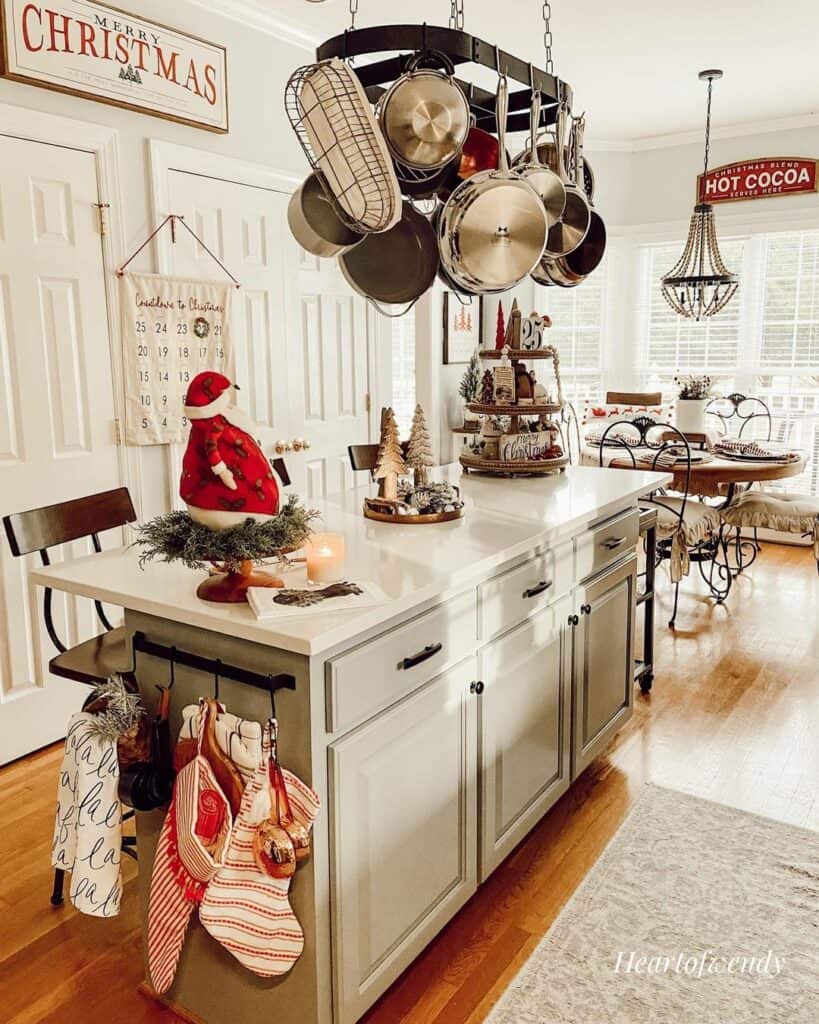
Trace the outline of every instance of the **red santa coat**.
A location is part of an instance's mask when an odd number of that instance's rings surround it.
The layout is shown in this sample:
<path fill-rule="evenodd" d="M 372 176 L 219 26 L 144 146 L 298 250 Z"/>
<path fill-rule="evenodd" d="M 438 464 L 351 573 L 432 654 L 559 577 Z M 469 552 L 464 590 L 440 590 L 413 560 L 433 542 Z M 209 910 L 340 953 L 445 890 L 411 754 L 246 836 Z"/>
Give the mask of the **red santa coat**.
<path fill-rule="evenodd" d="M 279 509 L 279 491 L 269 462 L 256 441 L 247 432 L 232 424 L 221 414 L 212 417 L 192 420 L 187 448 L 183 458 L 180 495 L 187 505 L 198 508 L 252 515 L 276 515 Z M 232 490 L 224 484 L 214 471 L 222 462 L 233 475 L 237 489 Z"/>

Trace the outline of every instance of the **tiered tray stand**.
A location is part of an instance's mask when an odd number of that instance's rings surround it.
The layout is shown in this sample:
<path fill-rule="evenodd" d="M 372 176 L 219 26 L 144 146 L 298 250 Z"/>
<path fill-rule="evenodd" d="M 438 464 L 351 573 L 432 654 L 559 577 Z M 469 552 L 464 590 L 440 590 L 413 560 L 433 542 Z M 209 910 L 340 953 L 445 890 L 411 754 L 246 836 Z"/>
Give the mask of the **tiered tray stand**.
<path fill-rule="evenodd" d="M 465 471 L 505 476 L 546 475 L 562 471 L 571 461 L 566 455 L 554 459 L 518 460 L 493 460 L 480 457 L 465 450 L 458 458 Z M 561 414 L 562 403 L 502 404 L 473 402 L 466 405 L 469 411 L 477 415 L 510 416 L 510 434 L 520 433 L 520 419 Z M 554 350 L 548 347 L 543 349 L 506 349 L 513 368 L 517 363 L 531 360 L 554 359 Z M 504 355 L 502 350 L 489 349 L 479 352 L 481 360 L 498 360 Z"/>

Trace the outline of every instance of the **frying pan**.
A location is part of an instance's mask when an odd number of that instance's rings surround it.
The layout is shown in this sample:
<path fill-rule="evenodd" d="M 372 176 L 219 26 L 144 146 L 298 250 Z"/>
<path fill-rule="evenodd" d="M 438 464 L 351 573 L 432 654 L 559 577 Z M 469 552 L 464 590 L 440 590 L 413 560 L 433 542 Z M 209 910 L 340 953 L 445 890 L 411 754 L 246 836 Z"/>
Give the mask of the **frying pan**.
<path fill-rule="evenodd" d="M 560 219 L 550 228 L 543 255 L 553 259 L 566 255 L 580 245 L 589 229 L 590 219 L 590 207 L 584 191 L 568 176 L 564 161 L 564 142 L 567 114 L 565 103 L 561 102 L 558 108 L 555 130 L 555 150 L 559 176 L 564 184 L 566 195 L 566 204 Z M 545 264 L 541 263 L 531 275 L 538 283 L 547 283 L 548 274 L 545 269 Z"/>
<path fill-rule="evenodd" d="M 463 291 L 486 293 L 506 291 L 523 279 L 540 262 L 548 229 L 545 207 L 530 184 L 509 170 L 505 145 L 505 132 L 508 103 L 507 78 L 500 75 L 496 100 L 496 117 L 498 126 L 500 166 L 498 170 L 487 170 L 476 174 L 458 186 L 444 205 L 438 222 L 438 244 L 444 270 Z"/>
<path fill-rule="evenodd" d="M 590 219 L 589 230 L 580 245 L 570 253 L 548 264 L 547 273 L 554 283 L 564 287 L 571 287 L 580 283 L 597 268 L 603 258 L 606 247 L 606 228 L 602 217 L 590 205 Z M 583 168 L 582 154 L 585 118 L 581 117 L 574 121 L 572 136 L 572 163 L 579 188 L 582 182 Z"/>
<path fill-rule="evenodd" d="M 325 191 L 316 173 L 312 173 L 293 194 L 288 204 L 287 217 L 290 229 L 297 242 L 308 252 L 321 257 L 335 256 L 360 242 L 366 236 L 348 227 L 338 214 L 334 202 Z"/>
<path fill-rule="evenodd" d="M 435 233 L 428 220 L 405 201 L 402 205 L 402 214 L 398 223 L 386 231 L 368 235 L 355 247 L 341 254 L 339 262 L 343 274 L 353 289 L 369 300 L 380 313 L 387 316 L 400 316 L 407 312 L 428 289 L 434 281 L 439 265 L 438 248 Z M 407 303 L 407 308 L 397 315 L 381 309 L 379 303 L 395 305 Z"/>
<path fill-rule="evenodd" d="M 541 103 L 540 91 L 532 89 L 530 134 L 530 160 L 516 167 L 517 174 L 528 182 L 540 197 L 546 212 L 548 224 L 550 228 L 559 220 L 564 211 L 566 203 L 566 189 L 559 175 L 548 167 L 540 163 L 536 137 L 540 121 Z"/>

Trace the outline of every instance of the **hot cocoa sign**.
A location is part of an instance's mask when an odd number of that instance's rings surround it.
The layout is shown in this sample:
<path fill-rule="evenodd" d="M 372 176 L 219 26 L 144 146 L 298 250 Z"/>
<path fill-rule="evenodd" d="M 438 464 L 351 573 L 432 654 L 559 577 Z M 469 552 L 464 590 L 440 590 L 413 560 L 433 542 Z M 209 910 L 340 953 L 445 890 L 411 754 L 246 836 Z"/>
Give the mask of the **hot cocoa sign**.
<path fill-rule="evenodd" d="M 0 0 L 0 72 L 6 77 L 140 111 L 219 132 L 228 132 L 226 48 L 94 0 Z"/>
<path fill-rule="evenodd" d="M 713 203 L 734 201 L 817 192 L 817 160 L 807 158 L 761 158 L 725 165 L 712 169 L 704 181 L 703 175 L 698 175 L 698 202 Z"/>

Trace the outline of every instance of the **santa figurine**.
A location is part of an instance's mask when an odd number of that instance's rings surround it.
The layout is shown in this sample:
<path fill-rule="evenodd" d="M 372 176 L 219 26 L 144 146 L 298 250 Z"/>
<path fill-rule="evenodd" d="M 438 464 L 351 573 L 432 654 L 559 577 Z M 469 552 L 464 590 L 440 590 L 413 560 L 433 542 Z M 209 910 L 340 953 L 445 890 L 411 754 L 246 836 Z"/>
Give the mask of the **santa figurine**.
<path fill-rule="evenodd" d="M 235 385 L 223 374 L 213 371 L 203 371 L 196 375 L 188 387 L 184 411 L 190 423 L 190 433 L 182 464 L 180 495 L 194 521 L 214 530 L 222 530 L 239 525 L 249 518 L 258 522 L 270 520 L 279 512 L 279 491 L 268 460 L 253 436 L 237 424 L 243 417 L 235 407 Z"/>

